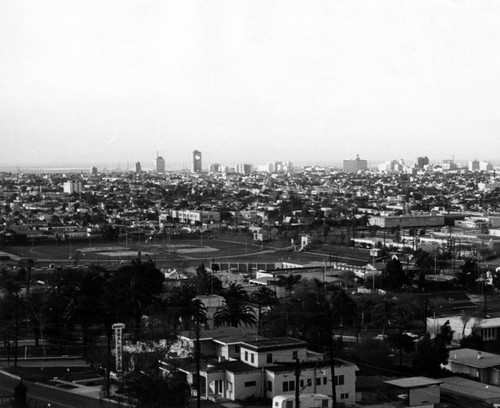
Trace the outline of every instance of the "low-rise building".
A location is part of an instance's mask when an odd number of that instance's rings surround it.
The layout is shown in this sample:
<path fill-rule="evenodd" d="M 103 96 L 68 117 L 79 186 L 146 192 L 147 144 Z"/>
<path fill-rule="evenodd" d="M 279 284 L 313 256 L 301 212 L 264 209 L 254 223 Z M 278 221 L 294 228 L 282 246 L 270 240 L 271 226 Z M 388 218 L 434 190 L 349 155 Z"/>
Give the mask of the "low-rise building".
<path fill-rule="evenodd" d="M 302 393 L 319 393 L 332 396 L 332 375 L 330 361 L 324 359 L 322 354 L 309 351 L 305 341 L 288 337 L 266 338 L 254 334 L 245 336 L 240 330 L 239 334 L 214 336 L 210 338 L 204 332 L 200 336 L 202 354 L 207 357 L 201 362 L 200 377 L 202 397 L 213 400 L 224 399 L 235 401 L 250 398 L 272 398 L 278 395 L 294 394 L 297 380 Z M 340 359 L 334 359 L 334 378 L 337 401 L 347 404 L 354 404 L 357 365 Z M 196 370 L 193 360 L 183 358 L 183 361 L 163 360 L 162 369 L 168 371 L 173 365 L 187 374 L 188 382 L 194 385 L 196 381 Z M 191 339 L 187 343 L 195 344 L 195 340 Z"/>
<path fill-rule="evenodd" d="M 464 374 L 471 377 L 476 378 L 483 383 L 496 385 L 500 385 L 500 355 L 467 348 L 463 348 L 451 351 L 448 360 L 448 364 L 444 367 L 456 374 Z"/>
<path fill-rule="evenodd" d="M 371 216 L 368 221 L 370 226 L 377 226 L 381 228 L 416 228 L 420 227 L 443 226 L 445 225 L 445 217 L 441 215 L 421 214 L 423 215 L 387 216 Z"/>

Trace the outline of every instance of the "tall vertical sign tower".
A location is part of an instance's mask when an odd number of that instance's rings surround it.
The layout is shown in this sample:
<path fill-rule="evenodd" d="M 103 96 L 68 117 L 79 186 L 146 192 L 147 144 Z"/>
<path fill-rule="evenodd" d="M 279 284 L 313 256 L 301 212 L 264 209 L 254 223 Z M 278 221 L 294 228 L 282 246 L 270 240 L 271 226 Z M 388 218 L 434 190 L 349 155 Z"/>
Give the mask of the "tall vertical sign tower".
<path fill-rule="evenodd" d="M 115 351 L 116 371 L 118 378 L 121 378 L 123 371 L 122 359 L 123 349 L 123 329 L 125 328 L 125 324 L 121 323 L 116 323 L 111 326 L 114 331 L 115 335 Z"/>

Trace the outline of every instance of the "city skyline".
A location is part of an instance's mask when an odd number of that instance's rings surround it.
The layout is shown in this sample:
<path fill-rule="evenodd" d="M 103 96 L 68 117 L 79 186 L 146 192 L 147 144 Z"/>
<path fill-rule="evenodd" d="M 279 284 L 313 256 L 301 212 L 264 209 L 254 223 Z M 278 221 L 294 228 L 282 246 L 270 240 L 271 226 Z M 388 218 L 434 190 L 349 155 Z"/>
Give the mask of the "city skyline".
<path fill-rule="evenodd" d="M 492 51 L 500 39 L 500 5 L 493 2 L 444 1 L 400 2 L 365 0 L 305 3 L 297 0 L 270 2 L 245 2 L 223 1 L 212 4 L 197 0 L 191 2 L 123 0 L 103 3 L 96 0 L 75 3 L 56 0 L 46 2 L 5 0 L 0 6 L 0 90 L 0 136 L 2 141 L 0 167 L 91 165 L 140 161 L 145 166 L 152 161 L 151 152 L 160 151 L 167 163 L 189 164 L 191 148 L 202 150 L 204 167 L 211 163 L 264 163 L 278 159 L 296 163 L 328 165 L 361 156 L 371 165 L 396 158 L 411 160 L 423 153 L 436 161 L 447 159 L 500 161 L 500 119 L 500 61 Z"/>
<path fill-rule="evenodd" d="M 0 171 L 13 172 L 46 172 L 50 173 L 67 172 L 79 172 L 86 173 L 95 169 L 99 172 L 124 171 L 136 172 L 141 171 L 163 173 L 180 171 L 182 172 L 193 173 L 192 165 L 189 161 L 177 162 L 171 162 L 164 160 L 164 170 L 158 171 L 154 162 L 151 159 L 143 161 L 112 162 L 96 163 L 95 162 L 48 166 L 37 166 L 33 165 L 23 166 L 0 166 Z M 346 171 L 345 166 L 345 162 L 353 162 L 357 159 L 347 159 L 342 161 L 320 162 L 295 162 L 280 160 L 273 160 L 265 163 L 245 161 L 237 162 L 228 160 L 224 160 L 220 162 L 214 162 L 202 163 L 201 172 L 225 172 L 226 170 L 237 172 L 237 167 L 246 164 L 252 166 L 253 170 L 257 172 L 268 171 L 263 169 L 274 163 L 290 163 L 295 170 L 308 167 L 315 166 L 343 171 Z M 450 158 L 439 160 L 429 160 L 429 165 L 439 167 L 444 165 L 444 163 L 452 162 L 456 165 L 456 169 L 467 169 L 471 170 L 472 163 L 476 163 L 476 167 L 481 164 L 491 166 L 490 172 L 494 167 L 497 171 L 500 162 L 490 161 L 475 158 L 467 160 L 460 160 Z M 391 163 L 399 163 L 402 168 L 396 171 L 403 171 L 403 167 L 410 167 L 415 166 L 420 167 L 417 160 L 423 157 L 416 157 L 408 160 L 394 158 L 390 160 L 382 161 L 368 161 L 366 170 L 379 172 L 384 171 L 390 171 L 390 167 Z M 224 170 L 209 170 L 213 165 L 224 168 Z M 484 170 L 477 167 L 476 170 Z M 165 159 L 160 155 L 160 159 Z M 360 158 L 362 162 L 365 158 Z"/>

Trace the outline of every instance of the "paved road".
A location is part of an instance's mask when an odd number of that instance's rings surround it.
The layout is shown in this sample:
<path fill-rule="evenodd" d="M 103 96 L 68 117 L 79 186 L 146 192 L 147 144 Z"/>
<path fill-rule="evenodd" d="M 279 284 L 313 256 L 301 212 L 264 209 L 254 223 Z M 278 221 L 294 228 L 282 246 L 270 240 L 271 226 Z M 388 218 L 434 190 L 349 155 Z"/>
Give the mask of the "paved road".
<path fill-rule="evenodd" d="M 99 399 L 73 393 L 62 390 L 55 387 L 47 386 L 41 384 L 24 381 L 24 383 L 28 389 L 27 396 L 31 406 L 40 408 L 45 407 L 50 403 L 51 408 L 116 408 L 120 405 L 104 401 L 100 401 Z M 5 395 L 12 394 L 15 386 L 19 383 L 19 380 L 10 376 L 4 372 L 0 371 L 0 395 Z"/>

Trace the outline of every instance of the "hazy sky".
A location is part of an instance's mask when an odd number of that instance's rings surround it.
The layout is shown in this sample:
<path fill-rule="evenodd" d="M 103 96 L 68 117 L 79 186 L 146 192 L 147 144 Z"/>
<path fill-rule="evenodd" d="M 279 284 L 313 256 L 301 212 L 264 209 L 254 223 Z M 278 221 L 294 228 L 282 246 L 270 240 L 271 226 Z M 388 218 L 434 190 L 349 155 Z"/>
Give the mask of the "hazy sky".
<path fill-rule="evenodd" d="M 500 2 L 491 0 L 279 0 L 176 0 L 0 0 L 0 166 L 54 165 L 141 162 L 148 168 L 158 150 L 168 163 L 189 163 L 191 150 L 202 150 L 204 167 L 213 162 L 231 165 L 237 162 L 263 163 L 272 160 L 290 160 L 297 163 L 332 162 L 357 156 L 376 162 L 396 158 L 412 159 L 425 154 L 434 162 L 444 158 L 500 160 Z"/>

